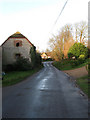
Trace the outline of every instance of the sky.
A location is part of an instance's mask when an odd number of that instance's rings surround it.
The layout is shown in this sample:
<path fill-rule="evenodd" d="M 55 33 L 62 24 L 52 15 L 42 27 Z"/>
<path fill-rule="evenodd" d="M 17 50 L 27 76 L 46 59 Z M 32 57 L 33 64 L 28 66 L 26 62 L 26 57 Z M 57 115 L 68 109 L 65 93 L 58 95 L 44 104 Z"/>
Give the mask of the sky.
<path fill-rule="evenodd" d="M 88 3 L 90 0 L 68 0 L 68 1 L 65 8 L 62 13 L 57 22 L 54 26 L 54 24 L 64 5 L 67 0 L 0 0 L 0 40 L 0 45 L 11 35 L 18 31 L 28 38 L 29 39 L 31 43 L 33 43 L 39 51 L 45 51 L 48 47 L 48 43 L 49 39 L 52 35 L 53 34 L 57 34 L 61 27 L 62 28 L 64 25 L 69 24 L 74 24 L 78 22 L 84 21 L 88 21 Z"/>

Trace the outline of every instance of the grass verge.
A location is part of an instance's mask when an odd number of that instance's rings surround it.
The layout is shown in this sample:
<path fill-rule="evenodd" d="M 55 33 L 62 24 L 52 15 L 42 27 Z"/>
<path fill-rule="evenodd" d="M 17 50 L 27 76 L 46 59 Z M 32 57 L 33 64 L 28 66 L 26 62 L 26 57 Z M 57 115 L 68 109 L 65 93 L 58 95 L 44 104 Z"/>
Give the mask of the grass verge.
<path fill-rule="evenodd" d="M 84 63 L 74 66 L 71 65 L 70 60 L 63 60 L 60 62 L 55 62 L 57 61 L 53 62 L 53 65 L 60 70 L 71 70 L 85 66 L 88 64 L 88 61 L 87 61 Z"/>
<path fill-rule="evenodd" d="M 77 83 L 83 92 L 88 95 L 89 99 L 90 97 L 90 90 L 89 92 L 90 88 L 90 83 L 88 83 L 89 78 L 90 80 L 90 75 L 89 77 L 88 75 L 83 77 L 77 78 L 76 84 Z"/>
<path fill-rule="evenodd" d="M 26 71 L 15 71 L 6 73 L 6 75 L 5 75 L 3 80 L 2 81 L 2 86 L 5 87 L 3 86 L 8 86 L 18 83 L 22 81 L 26 78 L 30 76 L 39 71 L 42 67 L 43 66 L 36 68 L 32 70 Z"/>

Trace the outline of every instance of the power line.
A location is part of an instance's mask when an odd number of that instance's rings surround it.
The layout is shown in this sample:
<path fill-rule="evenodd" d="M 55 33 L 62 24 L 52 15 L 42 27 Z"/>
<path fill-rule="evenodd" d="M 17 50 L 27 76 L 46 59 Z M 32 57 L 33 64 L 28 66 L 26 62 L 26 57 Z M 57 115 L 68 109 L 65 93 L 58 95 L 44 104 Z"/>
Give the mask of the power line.
<path fill-rule="evenodd" d="M 63 11 L 68 1 L 69 0 L 67 0 L 64 5 L 62 9 L 59 14 L 59 15 L 56 20 L 52 28 L 54 28 L 54 27 L 56 24 Z"/>
<path fill-rule="evenodd" d="M 64 9 L 68 1 L 69 0 L 67 0 L 64 5 L 60 13 L 55 22 L 55 24 L 56 24 L 58 20 Z"/>

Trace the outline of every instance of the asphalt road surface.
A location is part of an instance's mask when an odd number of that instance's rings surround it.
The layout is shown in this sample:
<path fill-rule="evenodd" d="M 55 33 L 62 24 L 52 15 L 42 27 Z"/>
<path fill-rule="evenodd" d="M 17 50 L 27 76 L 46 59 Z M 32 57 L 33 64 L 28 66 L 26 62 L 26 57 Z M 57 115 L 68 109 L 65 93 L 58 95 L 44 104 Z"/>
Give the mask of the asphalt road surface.
<path fill-rule="evenodd" d="M 44 68 L 37 73 L 31 77 L 28 78 L 24 81 L 15 85 L 8 87 L 4 87 L 3 90 L 3 97 L 2 102 L 3 100 L 2 108 L 3 114 L 3 118 L 88 118 L 88 99 L 80 94 L 80 90 L 76 87 L 75 86 L 68 76 L 64 73 L 52 66 L 51 62 L 44 62 Z"/>

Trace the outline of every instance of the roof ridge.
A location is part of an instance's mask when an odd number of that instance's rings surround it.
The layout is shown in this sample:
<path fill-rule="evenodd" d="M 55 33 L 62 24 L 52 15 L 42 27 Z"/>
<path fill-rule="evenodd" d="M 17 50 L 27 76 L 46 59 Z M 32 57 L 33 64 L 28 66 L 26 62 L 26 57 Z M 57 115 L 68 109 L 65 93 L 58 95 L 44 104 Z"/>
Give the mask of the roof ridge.
<path fill-rule="evenodd" d="M 18 31 L 15 33 L 13 34 L 22 34 Z"/>

